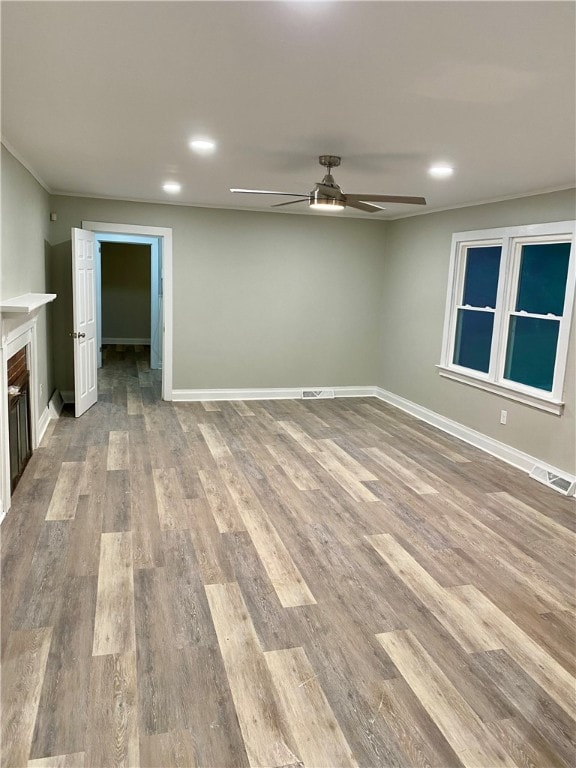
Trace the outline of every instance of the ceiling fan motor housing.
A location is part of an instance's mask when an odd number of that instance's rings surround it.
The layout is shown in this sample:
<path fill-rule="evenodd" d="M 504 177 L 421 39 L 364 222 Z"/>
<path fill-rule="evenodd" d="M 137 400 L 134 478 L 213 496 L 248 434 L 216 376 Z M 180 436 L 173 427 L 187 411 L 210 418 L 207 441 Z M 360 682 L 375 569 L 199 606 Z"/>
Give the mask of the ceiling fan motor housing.
<path fill-rule="evenodd" d="M 326 174 L 321 182 L 317 184 L 310 194 L 310 202 L 325 205 L 332 205 L 342 207 L 346 207 L 346 199 L 340 187 L 334 180 L 331 174 Z"/>

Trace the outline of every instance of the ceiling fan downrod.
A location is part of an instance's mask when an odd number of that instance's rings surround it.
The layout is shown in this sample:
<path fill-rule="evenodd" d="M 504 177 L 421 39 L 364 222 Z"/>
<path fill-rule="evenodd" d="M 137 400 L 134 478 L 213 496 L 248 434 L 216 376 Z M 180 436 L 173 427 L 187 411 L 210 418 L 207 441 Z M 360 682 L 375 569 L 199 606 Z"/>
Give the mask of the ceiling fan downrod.
<path fill-rule="evenodd" d="M 334 188 L 337 192 L 341 193 L 341 188 L 335 181 L 331 173 L 332 168 L 338 167 L 341 162 L 341 157 L 333 155 L 319 155 L 319 163 L 328 170 L 323 178 L 321 184 L 323 186 Z"/>

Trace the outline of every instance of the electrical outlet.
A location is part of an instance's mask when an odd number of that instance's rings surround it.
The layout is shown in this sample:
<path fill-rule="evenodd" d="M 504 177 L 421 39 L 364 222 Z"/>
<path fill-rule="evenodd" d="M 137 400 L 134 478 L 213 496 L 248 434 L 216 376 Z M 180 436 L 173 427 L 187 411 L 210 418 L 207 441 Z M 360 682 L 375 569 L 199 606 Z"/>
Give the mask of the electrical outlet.
<path fill-rule="evenodd" d="M 507 410 L 501 410 L 500 419 L 500 424 L 505 425 L 506 425 L 507 421 Z"/>
<path fill-rule="evenodd" d="M 43 393 L 43 384 L 40 384 L 39 389 L 39 394 L 42 395 Z"/>

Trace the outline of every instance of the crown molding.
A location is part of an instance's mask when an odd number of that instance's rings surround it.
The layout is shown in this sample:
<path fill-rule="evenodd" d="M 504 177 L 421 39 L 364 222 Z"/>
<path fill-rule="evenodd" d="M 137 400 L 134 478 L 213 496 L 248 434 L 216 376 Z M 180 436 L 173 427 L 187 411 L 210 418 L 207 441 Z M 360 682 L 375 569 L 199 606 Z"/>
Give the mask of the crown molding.
<path fill-rule="evenodd" d="M 52 189 L 49 186 L 37 172 L 7 140 L 3 137 L 1 137 L 0 142 L 11 155 L 26 169 L 48 194 L 54 194 Z"/>
<path fill-rule="evenodd" d="M 360 219 L 380 223 L 393 221 L 468 208 L 570 190 L 576 190 L 575 185 L 566 185 L 541 189 L 522 193 L 516 193 L 478 200 L 459 204 L 413 211 L 404 214 L 379 216 L 364 214 L 342 217 L 336 217 L 332 214 L 312 213 L 308 211 L 273 211 L 268 207 L 252 208 L 230 205 L 215 205 L 203 203 L 189 203 L 178 201 L 124 197 L 109 195 L 83 193 L 57 190 L 50 187 L 36 171 L 5 138 L 1 137 L 0 142 L 24 167 L 49 195 L 77 198 L 94 199 L 154 205 L 170 205 L 180 207 L 203 208 L 217 210 L 225 210 L 258 213 L 270 213 L 306 216 L 320 216 L 343 220 Z"/>
<path fill-rule="evenodd" d="M 509 195 L 490 198 L 454 205 L 424 210 L 419 210 L 409 213 L 388 217 L 386 221 L 393 221 L 425 215 L 458 210 L 463 208 L 474 207 L 508 201 L 558 192 L 572 190 L 576 190 L 575 185 L 569 185 L 557 187 L 548 188 L 522 193 L 517 193 Z"/>

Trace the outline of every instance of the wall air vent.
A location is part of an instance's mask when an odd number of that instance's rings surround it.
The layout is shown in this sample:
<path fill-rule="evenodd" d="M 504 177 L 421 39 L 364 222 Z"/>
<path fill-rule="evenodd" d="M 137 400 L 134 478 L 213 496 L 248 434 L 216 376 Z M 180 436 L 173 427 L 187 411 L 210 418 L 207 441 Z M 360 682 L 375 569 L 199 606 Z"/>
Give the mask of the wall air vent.
<path fill-rule="evenodd" d="M 302 390 L 302 399 L 319 399 L 334 398 L 334 390 L 328 389 L 320 389 L 314 390 L 310 389 Z"/>
<path fill-rule="evenodd" d="M 554 489 L 567 496 L 573 496 L 576 486 L 576 481 L 568 477 L 562 476 L 536 464 L 530 473 L 530 477 Z"/>

